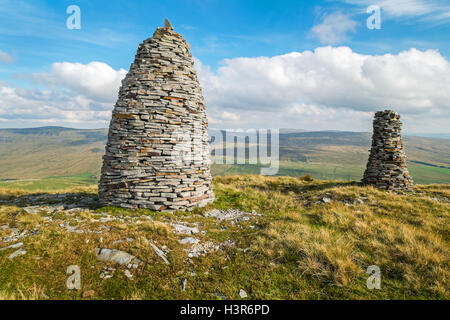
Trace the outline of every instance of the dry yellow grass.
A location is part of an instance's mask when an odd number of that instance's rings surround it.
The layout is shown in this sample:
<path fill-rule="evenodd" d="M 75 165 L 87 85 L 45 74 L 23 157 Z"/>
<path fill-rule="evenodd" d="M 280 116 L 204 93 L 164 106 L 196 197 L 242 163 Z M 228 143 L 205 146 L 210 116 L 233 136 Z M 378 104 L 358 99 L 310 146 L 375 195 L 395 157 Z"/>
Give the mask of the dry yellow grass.
<path fill-rule="evenodd" d="M 368 265 L 378 265 L 384 274 L 391 278 L 385 284 L 395 286 L 397 281 L 402 283 L 402 291 L 413 293 L 449 297 L 450 283 L 450 259 L 448 238 L 450 222 L 449 202 L 438 202 L 429 198 L 439 196 L 450 199 L 450 189 L 448 185 L 417 186 L 415 193 L 405 195 L 385 192 L 371 187 L 362 187 L 350 184 L 331 186 L 326 182 L 309 182 L 299 179 L 284 177 L 279 178 L 254 176 L 216 178 L 216 182 L 226 186 L 231 185 L 234 190 L 248 193 L 256 188 L 268 193 L 265 207 L 278 206 L 280 210 L 279 215 L 268 226 L 254 244 L 255 249 L 263 250 L 272 259 L 281 263 L 291 263 L 296 265 L 300 274 L 310 276 L 326 285 L 346 287 L 366 276 L 365 272 Z M 332 199 L 330 204 L 313 204 L 305 207 L 305 199 L 319 199 L 325 194 Z M 345 205 L 345 199 L 355 199 L 366 196 L 367 200 L 356 205 Z M 282 198 L 283 206 L 278 204 Z"/>
<path fill-rule="evenodd" d="M 406 194 L 390 193 L 348 182 L 315 181 L 310 178 L 243 176 L 229 176 L 214 178 L 215 203 L 206 209 L 200 209 L 188 214 L 181 212 L 171 214 L 110 208 L 97 208 L 96 215 L 88 211 L 78 211 L 72 215 L 65 212 L 56 212 L 52 222 L 45 222 L 45 214 L 28 215 L 21 208 L 21 204 L 5 203 L 0 206 L 0 225 L 6 223 L 21 230 L 31 230 L 40 224 L 40 233 L 28 238 L 23 238 L 27 254 L 10 262 L 6 257 L 11 252 L 0 252 L 0 299 L 81 299 L 84 292 L 92 290 L 96 293 L 89 299 L 214 299 L 217 292 L 231 299 L 239 298 L 238 292 L 243 287 L 253 299 L 424 299 L 450 299 L 449 209 L 450 185 L 417 186 L 415 192 Z M 95 259 L 95 247 L 113 248 L 129 252 L 145 262 L 145 267 L 136 271 L 133 280 L 125 278 L 122 268 L 109 264 L 105 266 L 117 268 L 112 279 L 104 280 L 98 277 L 104 265 Z M 189 262 L 186 249 L 190 247 L 177 242 L 185 236 L 172 233 L 170 223 L 197 224 L 205 233 L 194 236 L 204 243 L 208 241 L 218 244 L 228 240 L 233 241 L 235 245 Z M 212 208 L 225 209 L 231 208 L 258 212 L 263 215 L 237 225 L 203 217 L 204 211 Z M 80 265 L 83 275 L 83 289 L 79 292 L 70 291 L 65 287 L 66 267 L 73 264 Z M 372 264 L 381 268 L 381 290 L 370 290 L 366 287 L 367 269 Z M 149 243 L 169 247 L 167 256 L 171 264 L 167 265 L 156 255 Z M 60 225 L 65 223 L 91 233 L 68 233 Z M 100 223 L 98 214 L 104 212 L 121 219 Z M 83 195 L 96 193 L 96 187 L 73 190 L 82 199 Z M 18 199 L 25 193 L 20 191 L 3 196 Z M 181 290 L 182 278 L 189 279 L 186 291 Z M 152 219 L 138 221 L 142 215 L 150 215 Z M 109 231 L 97 234 L 102 225 Z M 0 239 L 8 234 L 0 229 Z M 324 197 L 330 198 L 329 204 L 321 201 Z M 128 238 L 134 238 L 132 242 L 120 241 Z"/>

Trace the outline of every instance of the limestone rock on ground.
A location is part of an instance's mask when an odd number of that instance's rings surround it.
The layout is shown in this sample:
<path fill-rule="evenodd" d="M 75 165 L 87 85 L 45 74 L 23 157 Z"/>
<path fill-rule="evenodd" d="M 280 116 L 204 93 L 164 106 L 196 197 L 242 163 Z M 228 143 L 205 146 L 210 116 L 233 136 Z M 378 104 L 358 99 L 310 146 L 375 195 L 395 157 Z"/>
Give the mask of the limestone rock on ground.
<path fill-rule="evenodd" d="M 150 244 L 150 245 L 153 249 L 156 254 L 163 260 L 165 264 L 170 264 L 170 263 L 167 258 L 164 252 L 155 245 L 151 243 Z"/>
<path fill-rule="evenodd" d="M 177 223 L 179 224 L 172 224 L 170 225 L 174 228 L 174 232 L 178 234 L 193 235 L 198 233 L 199 231 L 197 227 L 191 227 L 181 224 Z"/>
<path fill-rule="evenodd" d="M 17 250 L 8 256 L 8 259 L 12 259 L 11 260 L 19 256 L 24 255 L 28 252 L 27 251 L 22 249 L 19 249 Z"/>
<path fill-rule="evenodd" d="M 0 252 L 10 249 L 15 249 L 23 247 L 24 244 L 21 242 L 15 244 L 11 245 L 10 245 L 6 247 L 0 248 Z"/>
<path fill-rule="evenodd" d="M 96 248 L 97 259 L 104 262 L 110 262 L 129 267 L 136 268 L 143 263 L 134 256 L 126 252 L 118 250 L 113 249 L 101 248 Z"/>
<path fill-rule="evenodd" d="M 209 211 L 204 214 L 205 217 L 212 217 L 220 221 L 229 221 L 232 223 L 238 223 L 244 221 L 249 221 L 251 216 L 258 216 L 262 215 L 258 213 L 253 211 L 254 212 L 246 212 L 234 209 L 223 210 L 214 209 L 210 211 Z"/>
<path fill-rule="evenodd" d="M 187 237 L 187 238 L 182 239 L 178 241 L 181 244 L 195 244 L 199 243 L 199 240 L 191 237 Z"/>
<path fill-rule="evenodd" d="M 239 292 L 239 296 L 243 299 L 248 297 L 248 296 L 245 290 L 241 289 Z"/>

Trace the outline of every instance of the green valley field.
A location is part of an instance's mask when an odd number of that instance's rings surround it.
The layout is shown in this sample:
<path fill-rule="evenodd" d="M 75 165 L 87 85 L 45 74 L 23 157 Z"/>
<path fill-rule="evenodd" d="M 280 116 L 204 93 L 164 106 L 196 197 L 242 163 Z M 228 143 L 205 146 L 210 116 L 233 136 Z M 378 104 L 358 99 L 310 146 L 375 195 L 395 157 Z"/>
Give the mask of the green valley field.
<path fill-rule="evenodd" d="M 31 190 L 43 187 L 52 190 L 73 186 L 93 184 L 98 179 L 107 136 L 107 129 L 87 130 L 52 127 L 29 129 L 0 129 L 0 186 L 15 188 L 15 186 Z M 308 174 L 317 179 L 358 181 L 362 178 L 370 147 L 370 134 L 354 132 L 297 132 L 293 130 L 284 130 L 280 135 L 280 163 L 278 175 L 298 177 Z M 450 183 L 450 140 L 407 136 L 405 142 L 409 169 L 415 181 L 422 184 L 439 183 Z M 261 168 L 256 165 L 213 164 L 212 175 L 259 174 Z M 44 185 L 35 179 L 46 179 Z"/>

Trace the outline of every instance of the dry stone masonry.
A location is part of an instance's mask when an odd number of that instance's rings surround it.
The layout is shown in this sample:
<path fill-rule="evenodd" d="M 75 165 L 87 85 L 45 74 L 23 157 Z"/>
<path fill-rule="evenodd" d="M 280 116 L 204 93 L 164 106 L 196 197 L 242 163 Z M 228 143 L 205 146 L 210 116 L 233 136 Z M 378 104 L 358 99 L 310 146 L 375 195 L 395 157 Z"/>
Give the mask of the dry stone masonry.
<path fill-rule="evenodd" d="M 400 120 L 400 116 L 397 112 L 390 110 L 376 112 L 373 124 L 373 132 L 372 145 L 366 170 L 362 182 L 382 189 L 393 190 L 411 189 L 413 185 L 413 181 L 408 171 L 406 163 L 406 156 L 404 152 L 403 143 L 401 135 L 402 124 Z"/>
<path fill-rule="evenodd" d="M 102 204 L 130 208 L 147 208 L 158 211 L 187 210 L 212 202 L 214 198 L 211 181 L 206 109 L 200 85 L 198 81 L 189 45 L 181 35 L 174 31 L 167 19 L 164 28 L 157 28 L 153 36 L 139 45 L 135 60 L 122 83 L 118 99 L 113 111 L 99 185 L 99 196 Z"/>

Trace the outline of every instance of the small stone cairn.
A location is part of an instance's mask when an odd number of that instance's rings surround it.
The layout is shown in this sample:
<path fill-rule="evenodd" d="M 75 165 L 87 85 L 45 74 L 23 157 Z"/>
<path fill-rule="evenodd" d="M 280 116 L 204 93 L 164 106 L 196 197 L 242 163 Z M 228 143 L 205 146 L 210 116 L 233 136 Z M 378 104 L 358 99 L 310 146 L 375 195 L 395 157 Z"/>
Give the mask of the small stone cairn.
<path fill-rule="evenodd" d="M 196 207 L 205 205 L 214 200 L 210 170 L 210 154 L 208 141 L 206 108 L 194 66 L 194 61 L 190 51 L 190 46 L 180 34 L 175 32 L 167 19 L 164 27 L 158 27 L 153 36 L 139 45 L 135 59 L 120 88 L 118 100 L 113 110 L 99 186 L 99 195 L 101 204 L 129 208 L 146 208 L 157 211 L 190 210 Z"/>
<path fill-rule="evenodd" d="M 373 124 L 373 130 L 372 145 L 366 170 L 362 179 L 362 183 L 375 186 L 375 187 L 388 190 L 411 190 L 413 186 L 413 181 L 407 169 L 406 160 L 401 133 L 402 124 L 400 120 L 400 116 L 397 112 L 390 110 L 376 112 Z"/>

